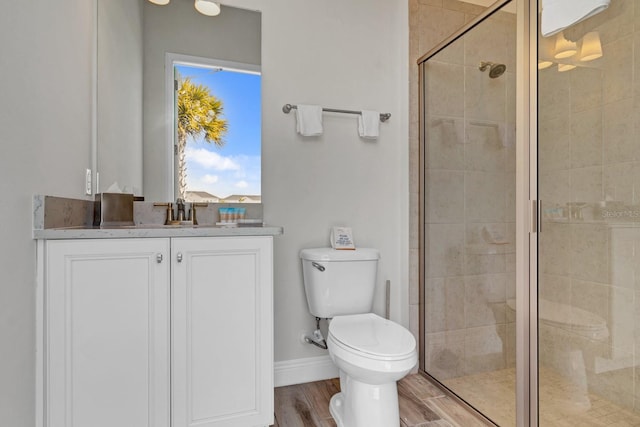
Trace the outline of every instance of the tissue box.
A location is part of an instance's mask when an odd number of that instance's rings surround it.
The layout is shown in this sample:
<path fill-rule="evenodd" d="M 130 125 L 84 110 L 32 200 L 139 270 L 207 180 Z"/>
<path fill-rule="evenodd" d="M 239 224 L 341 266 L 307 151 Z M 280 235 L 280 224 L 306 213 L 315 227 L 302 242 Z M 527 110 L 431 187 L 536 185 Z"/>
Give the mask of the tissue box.
<path fill-rule="evenodd" d="M 122 193 L 100 193 L 95 195 L 94 208 L 94 225 L 99 226 L 130 226 L 134 225 L 133 210 L 134 195 Z"/>

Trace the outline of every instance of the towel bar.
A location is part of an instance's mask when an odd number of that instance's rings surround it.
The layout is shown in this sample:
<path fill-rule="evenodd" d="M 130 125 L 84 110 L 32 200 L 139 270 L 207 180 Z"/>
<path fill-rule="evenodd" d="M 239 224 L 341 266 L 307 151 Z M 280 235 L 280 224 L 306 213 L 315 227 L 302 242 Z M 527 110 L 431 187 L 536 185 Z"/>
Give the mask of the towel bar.
<path fill-rule="evenodd" d="M 330 112 L 340 113 L 353 114 L 357 114 L 357 115 L 361 114 L 361 111 L 346 110 L 340 109 L 322 108 L 323 111 Z M 285 104 L 281 110 L 287 115 L 292 109 L 297 109 L 297 105 Z M 391 117 L 391 113 L 380 113 L 380 122 L 386 122 Z"/>

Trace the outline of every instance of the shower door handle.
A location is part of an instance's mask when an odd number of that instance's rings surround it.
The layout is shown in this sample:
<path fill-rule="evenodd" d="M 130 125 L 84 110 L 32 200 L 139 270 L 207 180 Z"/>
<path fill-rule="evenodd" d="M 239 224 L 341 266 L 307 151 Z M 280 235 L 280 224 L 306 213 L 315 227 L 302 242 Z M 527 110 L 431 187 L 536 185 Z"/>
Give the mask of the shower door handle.
<path fill-rule="evenodd" d="M 543 221 L 542 212 L 542 202 L 541 200 L 537 200 L 537 232 L 540 233 L 542 232 L 542 219 Z"/>
<path fill-rule="evenodd" d="M 541 200 L 530 200 L 531 204 L 531 227 L 530 234 L 538 233 L 542 232 Z"/>

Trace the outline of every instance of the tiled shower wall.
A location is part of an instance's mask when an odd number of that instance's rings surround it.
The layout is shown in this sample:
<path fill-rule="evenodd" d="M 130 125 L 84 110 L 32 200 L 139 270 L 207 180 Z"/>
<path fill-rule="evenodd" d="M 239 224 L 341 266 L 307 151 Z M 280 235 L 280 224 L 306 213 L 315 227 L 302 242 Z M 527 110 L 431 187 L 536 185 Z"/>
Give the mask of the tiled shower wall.
<path fill-rule="evenodd" d="M 426 246 L 425 262 L 426 282 L 425 330 L 427 371 L 438 378 L 443 379 L 506 367 L 514 363 L 515 331 L 512 312 L 507 309 L 506 300 L 515 297 L 515 257 L 513 252 L 515 235 L 515 148 L 514 144 L 515 110 L 515 15 L 500 12 L 428 62 L 427 140 L 426 173 L 427 184 L 425 214 Z M 416 59 L 481 12 L 484 8 L 456 1 L 412 2 L 411 45 L 412 58 Z M 413 282 L 417 290 L 418 237 L 417 225 L 418 199 L 418 71 L 415 62 L 412 66 L 412 165 L 412 234 Z M 508 71 L 502 76 L 494 80 L 477 68 L 481 60 L 504 63 Z M 417 291 L 411 295 L 413 313 L 418 311 Z"/>
<path fill-rule="evenodd" d="M 560 74 L 555 68 L 541 71 L 539 78 L 539 184 L 545 212 L 564 212 L 565 218 L 545 218 L 540 244 L 540 298 L 565 305 L 573 317 L 580 309 L 605 319 L 610 335 L 607 339 L 591 340 L 543 322 L 540 326 L 540 364 L 628 407 L 640 408 L 640 323 L 640 231 L 637 223 L 598 219 L 602 205 L 632 212 L 640 211 L 640 139 L 640 63 L 640 2 L 632 0 L 614 0 L 607 11 L 568 32 L 569 37 L 576 37 L 596 24 L 603 44 L 604 58 L 596 63 Z M 487 170 L 474 171 L 469 162 L 460 152 L 473 147 L 473 134 L 488 139 L 481 129 L 470 130 L 468 118 L 453 111 L 440 111 L 444 118 L 454 118 L 453 122 L 440 121 L 440 130 L 431 120 L 431 131 L 440 141 L 464 138 L 464 144 L 441 145 L 441 158 L 428 165 L 430 179 L 449 191 L 430 194 L 428 227 L 439 228 L 446 238 L 433 240 L 431 251 L 440 254 L 440 260 L 427 263 L 427 293 L 435 319 L 428 316 L 428 343 L 440 338 L 440 360 L 457 359 L 471 339 L 472 323 L 480 330 L 511 331 L 511 311 L 502 303 L 513 295 L 513 257 L 505 249 L 503 274 L 501 256 L 479 253 L 475 263 L 468 245 L 483 235 L 480 227 L 462 222 L 462 205 L 475 200 L 458 194 L 467 185 L 455 180 L 456 175 L 495 173 Z M 419 199 L 418 70 L 415 60 L 482 11 L 480 7 L 452 0 L 410 0 L 410 111 L 411 255 L 410 288 L 411 330 L 418 336 Z M 439 372 L 431 350 L 428 362 L 436 375 L 464 375 L 474 364 L 452 364 Z M 512 240 L 512 218 L 502 221 L 487 222 Z M 581 219 L 568 219 L 569 203 L 586 204 Z M 477 277 L 477 295 L 493 303 L 474 307 L 472 280 L 466 277 Z M 444 95 L 455 98 L 463 86 L 442 89 Z M 457 64 L 451 58 L 439 59 L 441 69 Z M 505 156 L 505 176 L 510 173 L 511 154 Z M 512 348 L 510 344 L 504 363 L 508 367 L 512 362 Z M 487 273 L 465 276 L 457 275 L 470 269 Z M 449 171 L 437 169 L 446 162 L 455 163 Z M 477 159 L 486 169 L 490 164 L 482 154 Z M 492 360 L 497 368 L 504 362 L 497 358 Z M 448 202 L 457 190 L 457 202 Z M 496 324 L 486 325 L 492 316 Z M 450 241 L 458 241 L 451 251 Z M 504 297 L 501 290 L 504 277 Z M 451 353 L 444 352 L 451 345 Z"/>
<path fill-rule="evenodd" d="M 410 288 L 409 302 L 410 306 L 410 330 L 418 340 L 419 326 L 419 216 L 419 85 L 418 67 L 416 61 L 424 54 L 481 12 L 484 8 L 455 0 L 409 0 L 409 21 L 410 34 L 409 40 L 410 124 L 409 134 L 410 154 L 409 172 L 410 200 L 410 234 L 409 238 L 410 250 L 410 270 L 409 274 Z"/>
<path fill-rule="evenodd" d="M 489 18 L 427 62 L 426 119 L 425 274 L 426 301 L 425 306 L 426 359 L 427 371 L 440 379 L 456 377 L 505 368 L 515 360 L 515 332 L 513 311 L 508 310 L 507 300 L 515 298 L 515 37 L 516 22 L 515 15 L 501 12 Z M 479 66 L 483 60 L 507 65 L 507 71 L 501 77 L 489 78 L 489 70 L 480 71 Z"/>
<path fill-rule="evenodd" d="M 606 11 L 565 32 L 566 38 L 578 40 L 588 31 L 599 31 L 604 57 L 568 72 L 560 73 L 553 67 L 539 72 L 539 186 L 545 219 L 540 237 L 540 298 L 565 305 L 576 325 L 585 312 L 595 315 L 606 322 L 609 336 L 590 339 L 579 333 L 540 323 L 540 364 L 552 369 L 576 383 L 615 402 L 640 411 L 640 230 L 637 217 L 602 217 L 605 211 L 635 214 L 640 211 L 640 48 L 640 2 L 632 0 L 614 0 Z"/>

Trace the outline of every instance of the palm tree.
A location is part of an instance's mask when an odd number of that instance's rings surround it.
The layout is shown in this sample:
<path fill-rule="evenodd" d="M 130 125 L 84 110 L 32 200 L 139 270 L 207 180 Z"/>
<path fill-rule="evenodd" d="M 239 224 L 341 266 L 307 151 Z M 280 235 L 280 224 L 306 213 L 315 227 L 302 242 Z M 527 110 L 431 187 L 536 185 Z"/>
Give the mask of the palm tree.
<path fill-rule="evenodd" d="M 186 195 L 186 174 L 185 152 L 187 137 L 202 137 L 206 143 L 213 143 L 220 147 L 224 145 L 223 137 L 227 130 L 227 121 L 221 118 L 223 111 L 222 101 L 211 94 L 210 88 L 204 85 L 194 84 L 189 77 L 184 78 L 178 77 L 178 126 L 178 184 L 180 197 L 184 199 Z"/>

